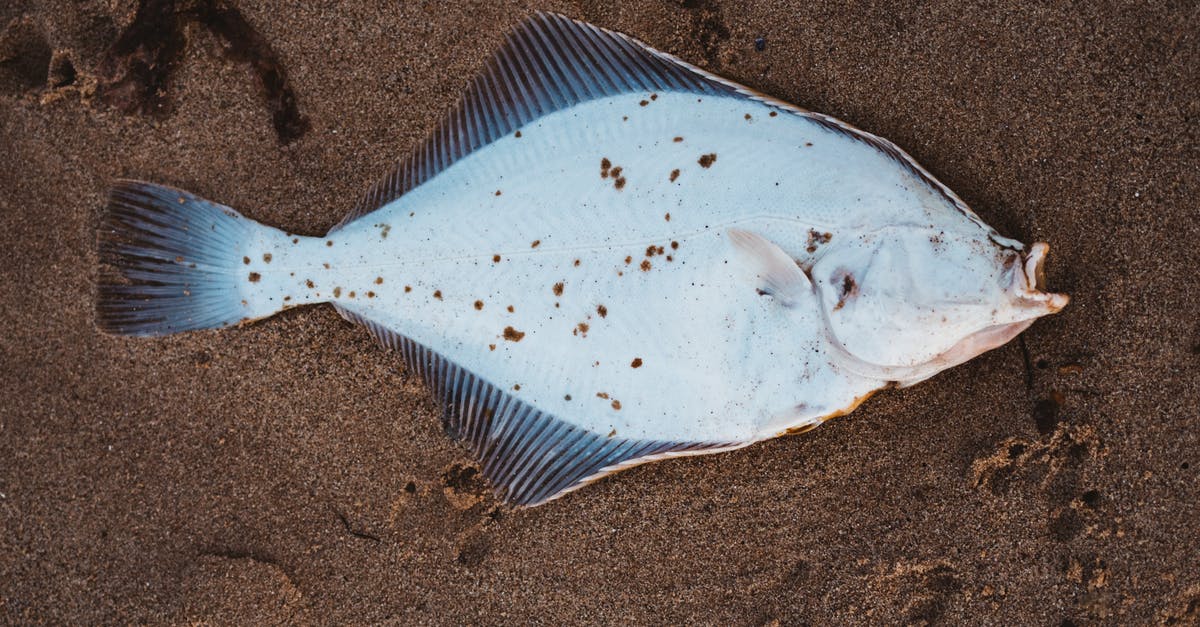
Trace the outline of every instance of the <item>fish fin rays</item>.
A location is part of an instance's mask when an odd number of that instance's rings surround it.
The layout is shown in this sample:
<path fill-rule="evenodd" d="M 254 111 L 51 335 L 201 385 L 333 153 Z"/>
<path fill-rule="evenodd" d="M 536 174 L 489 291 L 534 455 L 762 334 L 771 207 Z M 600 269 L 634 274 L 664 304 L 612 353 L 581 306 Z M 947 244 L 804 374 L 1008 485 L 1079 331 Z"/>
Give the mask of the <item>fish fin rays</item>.
<path fill-rule="evenodd" d="M 471 82 L 464 96 L 420 146 L 367 192 L 352 212 L 339 223 L 335 230 L 389 203 L 472 152 L 548 114 L 587 101 L 625 93 L 683 91 L 705 94 L 734 94 L 735 87 L 627 36 L 553 13 L 537 13 L 512 30 L 502 47 L 488 60 L 482 73 Z"/>
<path fill-rule="evenodd" d="M 409 370 L 421 376 L 442 408 L 442 421 L 447 433 L 467 446 L 479 462 L 483 474 L 492 485 L 501 500 L 517 506 L 536 506 L 618 471 L 643 463 L 664 458 L 717 452 L 741 447 L 749 443 L 720 443 L 625 439 L 598 434 L 569 423 L 511 395 L 423 345 L 395 332 L 344 306 L 334 305 L 343 318 L 362 325 L 385 347 L 400 352 Z"/>
<path fill-rule="evenodd" d="M 759 290 L 773 297 L 786 307 L 791 307 L 813 294 L 811 281 L 797 265 L 791 257 L 777 245 L 756 233 L 731 227 L 727 232 L 730 242 L 759 282 Z"/>
<path fill-rule="evenodd" d="M 194 330 L 221 328 L 275 313 L 274 306 L 246 302 L 247 275 L 242 262 L 244 251 L 253 241 L 271 238 L 273 229 L 250 220 L 228 207 L 167 186 L 131 180 L 115 181 L 97 233 L 99 260 L 112 271 L 102 271 L 96 288 L 96 325 L 106 333 L 137 336 L 160 336 Z"/>
<path fill-rule="evenodd" d="M 827 130 L 867 144 L 892 159 L 951 201 L 963 214 L 985 226 L 966 204 L 895 144 L 829 116 L 812 112 L 713 74 L 625 35 L 557 14 L 540 12 L 527 19 L 508 35 L 503 45 L 487 62 L 482 72 L 470 83 L 464 96 L 422 143 L 396 165 L 361 198 L 353 210 L 334 227 L 335 231 L 387 204 L 430 179 L 465 156 L 550 113 L 594 99 L 621 94 L 677 91 L 748 98 L 806 118 Z"/>

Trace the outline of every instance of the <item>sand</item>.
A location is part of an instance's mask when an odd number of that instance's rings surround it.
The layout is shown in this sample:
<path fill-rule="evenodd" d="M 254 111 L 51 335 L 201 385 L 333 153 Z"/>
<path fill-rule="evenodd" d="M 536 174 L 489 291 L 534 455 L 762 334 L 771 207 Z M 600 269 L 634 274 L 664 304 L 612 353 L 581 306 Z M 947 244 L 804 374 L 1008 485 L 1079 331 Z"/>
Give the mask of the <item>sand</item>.
<path fill-rule="evenodd" d="M 1200 13 L 1194 3 L 830 2 L 478 3 L 237 1 L 236 7 L 184 1 L 152 28 L 132 30 L 138 3 L 17 0 L 0 5 L 0 311 L 6 324 L 0 349 L 0 618 L 2 623 L 607 623 L 820 624 L 828 623 L 1195 624 L 1200 618 L 1200 458 L 1200 289 L 1200 186 Z M 814 431 L 725 454 L 643 465 L 532 511 L 498 507 L 471 468 L 468 453 L 445 436 L 422 383 L 327 306 L 296 310 L 244 328 L 151 341 L 103 336 L 94 327 L 95 228 L 111 180 L 133 176 L 184 188 L 296 233 L 323 234 L 379 175 L 429 131 L 512 24 L 537 8 L 551 8 L 624 32 L 761 91 L 838 117 L 898 142 L 1006 236 L 1050 242 L 1049 285 L 1074 297 L 1066 311 L 1036 323 L 1021 339 L 913 388 L 879 394 L 851 415 Z M 130 58 L 155 59 L 159 83 L 147 93 L 119 79 Z"/>

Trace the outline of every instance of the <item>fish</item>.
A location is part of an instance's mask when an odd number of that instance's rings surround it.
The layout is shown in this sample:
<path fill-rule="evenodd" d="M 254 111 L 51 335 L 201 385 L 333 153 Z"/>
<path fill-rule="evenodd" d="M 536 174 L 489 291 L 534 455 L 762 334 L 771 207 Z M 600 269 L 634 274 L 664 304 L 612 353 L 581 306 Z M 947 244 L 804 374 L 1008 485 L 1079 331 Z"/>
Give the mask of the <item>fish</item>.
<path fill-rule="evenodd" d="M 294 307 L 326 303 L 403 359 L 441 404 L 443 428 L 470 451 L 499 500 L 520 508 L 540 505 L 625 468 L 661 459 L 729 451 L 782 435 L 803 432 L 851 411 L 877 390 L 912 385 L 1008 342 L 1038 318 L 1062 310 L 1069 296 L 1045 291 L 1043 267 L 1049 245 L 1005 238 L 895 144 L 832 117 L 803 109 L 708 72 L 626 35 L 553 13 L 536 13 L 517 26 L 425 141 L 400 161 L 324 236 L 300 236 L 258 223 L 229 207 L 171 187 L 133 180 L 115 181 L 99 229 L 100 277 L 96 301 L 96 326 L 108 335 L 153 336 L 242 325 Z"/>

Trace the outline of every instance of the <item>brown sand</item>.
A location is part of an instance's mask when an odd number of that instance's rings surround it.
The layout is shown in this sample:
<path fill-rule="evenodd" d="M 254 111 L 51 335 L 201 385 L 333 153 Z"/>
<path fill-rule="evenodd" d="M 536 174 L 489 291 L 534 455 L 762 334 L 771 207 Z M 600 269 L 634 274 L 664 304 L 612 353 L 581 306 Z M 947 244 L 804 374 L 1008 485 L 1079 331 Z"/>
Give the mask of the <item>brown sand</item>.
<path fill-rule="evenodd" d="M 964 622 L 1039 625 L 1197 622 L 1200 609 L 1198 490 L 1200 159 L 1200 10 L 1191 2 L 1057 3 L 930 2 L 904 9 L 889 2 L 611 2 L 479 4 L 237 1 L 249 28 L 187 21 L 174 67 L 157 101 L 118 91 L 97 98 L 107 52 L 135 16 L 136 1 L 14 0 L 0 11 L 0 213 L 0 308 L 6 325 L 0 355 L 0 622 L 215 622 L 684 623 Z M 130 176 L 177 185 L 294 232 L 319 234 L 335 223 L 374 179 L 427 132 L 511 26 L 534 8 L 552 8 L 622 31 L 767 93 L 837 116 L 899 142 L 1006 235 L 1053 243 L 1049 285 L 1075 297 L 1064 313 L 1039 322 L 1017 341 L 911 389 L 885 393 L 822 429 L 733 453 L 644 465 L 533 511 L 498 510 L 470 470 L 467 453 L 444 436 L 426 392 L 400 362 L 326 307 L 297 310 L 245 328 L 152 341 L 105 337 L 92 324 L 96 222 L 110 180 Z M 294 90 L 299 117 L 288 117 L 285 97 L 268 102 L 247 58 L 268 69 L 271 48 Z M 141 103 L 157 115 L 121 110 Z"/>

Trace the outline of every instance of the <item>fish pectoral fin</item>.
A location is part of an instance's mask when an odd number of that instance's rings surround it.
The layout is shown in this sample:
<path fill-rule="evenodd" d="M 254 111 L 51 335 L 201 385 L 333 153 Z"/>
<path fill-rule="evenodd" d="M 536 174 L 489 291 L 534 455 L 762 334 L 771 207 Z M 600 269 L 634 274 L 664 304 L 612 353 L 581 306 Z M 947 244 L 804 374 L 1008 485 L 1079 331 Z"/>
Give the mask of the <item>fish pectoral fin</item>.
<path fill-rule="evenodd" d="M 741 229 L 731 228 L 727 232 L 731 243 L 754 274 L 759 282 L 758 289 L 761 293 L 772 296 L 786 307 L 792 307 L 813 293 L 811 281 L 791 257 L 777 245 L 758 234 Z"/>

